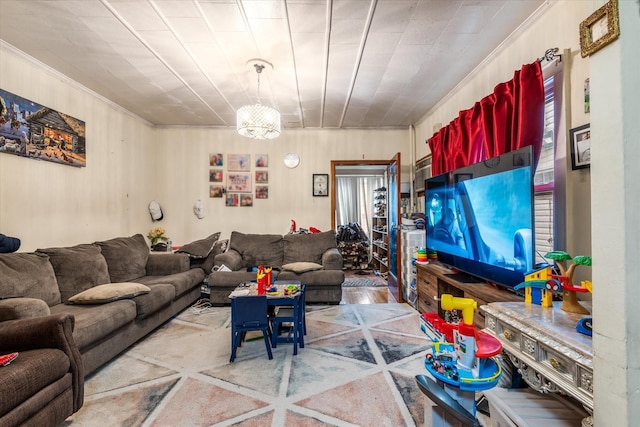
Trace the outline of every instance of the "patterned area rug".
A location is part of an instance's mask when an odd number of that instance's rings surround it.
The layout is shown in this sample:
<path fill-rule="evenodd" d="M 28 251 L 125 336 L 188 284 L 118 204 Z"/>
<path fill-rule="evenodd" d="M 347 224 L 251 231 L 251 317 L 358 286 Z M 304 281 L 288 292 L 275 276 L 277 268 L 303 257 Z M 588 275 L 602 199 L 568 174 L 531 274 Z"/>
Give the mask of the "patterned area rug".
<path fill-rule="evenodd" d="M 386 287 L 387 285 L 386 281 L 366 278 L 360 278 L 356 279 L 347 279 L 343 282 L 342 287 Z"/>
<path fill-rule="evenodd" d="M 219 307 L 197 311 L 192 308 L 182 313 L 86 380 L 84 407 L 65 422 L 65 426 L 276 426 L 431 426 L 431 402 L 418 390 L 414 376 L 424 372 L 424 354 L 430 342 L 420 330 L 417 312 L 405 304 L 373 304 L 364 305 L 308 306 L 306 345 L 293 357 L 291 345 L 281 344 L 273 350 L 274 360 L 268 360 L 263 340 L 248 340 L 240 349 L 235 363 L 230 364 L 229 307 Z"/>

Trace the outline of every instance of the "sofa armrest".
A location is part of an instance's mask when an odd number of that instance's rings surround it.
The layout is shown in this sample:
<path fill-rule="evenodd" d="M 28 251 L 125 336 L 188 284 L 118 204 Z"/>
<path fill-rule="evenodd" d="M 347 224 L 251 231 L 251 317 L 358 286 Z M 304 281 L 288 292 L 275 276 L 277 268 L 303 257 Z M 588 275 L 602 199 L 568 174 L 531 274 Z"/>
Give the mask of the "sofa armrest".
<path fill-rule="evenodd" d="M 23 319 L 51 315 L 50 310 L 46 302 L 42 300 L 34 298 L 9 298 L 7 299 L 0 300 L 0 321 Z"/>
<path fill-rule="evenodd" d="M 230 248 L 227 252 L 217 255 L 214 260 L 214 267 L 218 267 L 224 264 L 226 266 L 233 271 L 237 271 L 242 269 L 244 264 L 243 265 L 242 255 L 235 250 Z"/>
<path fill-rule="evenodd" d="M 75 323 L 74 317 L 69 314 L 61 313 L 47 316 L 27 319 L 22 319 L 0 322 L 0 353 L 4 353 L 46 348 L 55 348 L 61 350 L 69 357 L 73 388 L 74 412 L 82 408 L 84 395 L 84 369 L 80 353 L 72 335 Z"/>
<path fill-rule="evenodd" d="M 330 248 L 323 253 L 322 258 L 322 264 L 325 270 L 343 270 L 343 260 L 342 256 L 337 248 Z"/>
<path fill-rule="evenodd" d="M 190 264 L 188 255 L 183 253 L 155 253 L 151 252 L 146 265 L 146 276 L 164 276 L 184 272 L 190 270 Z"/>

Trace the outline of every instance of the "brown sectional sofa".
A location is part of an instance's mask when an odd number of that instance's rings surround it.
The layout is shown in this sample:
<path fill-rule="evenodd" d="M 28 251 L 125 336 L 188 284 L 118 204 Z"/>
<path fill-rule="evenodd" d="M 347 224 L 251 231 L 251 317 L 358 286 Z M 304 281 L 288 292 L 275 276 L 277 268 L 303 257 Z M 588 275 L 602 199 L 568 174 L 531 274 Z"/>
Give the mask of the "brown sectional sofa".
<path fill-rule="evenodd" d="M 36 427 L 57 426 L 83 405 L 84 391 L 84 373 L 80 354 L 72 338 L 74 320 L 72 315 L 54 315 L 0 322 L 0 354 L 19 352 L 18 358 L 6 366 L 0 368 L 0 426 L 32 426 Z"/>
<path fill-rule="evenodd" d="M 91 373 L 197 300 L 205 274 L 201 268 L 191 268 L 187 254 L 151 253 L 143 236 L 139 234 L 131 237 L 121 237 L 105 241 L 71 247 L 40 249 L 32 253 L 0 254 L 0 336 L 2 353 L 47 347 L 25 337 L 12 348 L 1 335 L 10 325 L 39 320 L 57 323 L 68 333 L 72 329 L 72 336 L 66 345 L 71 348 L 67 370 L 73 378 L 73 413 L 82 405 L 82 378 Z M 27 423 L 33 407 L 46 405 L 61 394 L 41 392 L 54 384 L 55 380 L 45 385 L 27 382 L 18 375 L 8 378 L 3 373 L 5 368 L 0 368 L 0 397 L 14 392 L 16 383 L 27 384 L 29 399 L 15 402 L 13 409 L 0 406 L 0 426 Z M 9 366 L 13 369 L 27 368 L 28 357 L 25 351 Z M 72 361 L 73 348 L 79 351 L 80 361 Z M 70 303 L 84 297 L 84 303 Z"/>
<path fill-rule="evenodd" d="M 317 303 L 339 304 L 342 297 L 342 286 L 345 276 L 343 270 L 343 259 L 337 248 L 335 231 L 306 234 L 288 234 L 283 236 L 274 234 L 246 234 L 235 231 L 231 233 L 228 251 L 214 256 L 214 270 L 223 265 L 232 271 L 212 271 L 208 280 L 211 302 L 216 305 L 229 304 L 229 295 L 238 284 L 256 279 L 254 268 L 260 265 L 273 267 L 275 280 L 298 280 L 306 284 L 306 303 Z"/>

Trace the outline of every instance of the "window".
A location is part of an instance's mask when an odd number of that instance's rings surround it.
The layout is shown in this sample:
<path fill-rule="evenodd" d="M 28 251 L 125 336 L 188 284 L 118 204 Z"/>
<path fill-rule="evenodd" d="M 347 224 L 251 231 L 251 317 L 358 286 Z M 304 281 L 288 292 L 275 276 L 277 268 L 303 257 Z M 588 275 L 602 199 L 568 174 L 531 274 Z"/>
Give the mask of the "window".
<path fill-rule="evenodd" d="M 566 165 L 557 159 L 565 159 L 564 137 L 560 138 L 562 128 L 558 119 L 562 103 L 562 68 L 561 63 L 551 63 L 542 71 L 545 76 L 544 86 L 545 92 L 544 125 L 542 148 L 536 172 L 534 177 L 535 233 L 536 262 L 548 262 L 543 258 L 546 253 L 555 249 L 565 247 L 564 228 L 564 180 Z"/>

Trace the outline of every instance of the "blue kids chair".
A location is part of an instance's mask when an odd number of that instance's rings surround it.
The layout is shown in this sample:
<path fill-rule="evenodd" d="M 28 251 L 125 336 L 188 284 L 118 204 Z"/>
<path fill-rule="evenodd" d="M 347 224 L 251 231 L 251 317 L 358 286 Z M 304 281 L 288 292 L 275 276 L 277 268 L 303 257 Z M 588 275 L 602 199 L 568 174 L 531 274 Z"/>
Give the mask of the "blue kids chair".
<path fill-rule="evenodd" d="M 231 298 L 231 338 L 232 350 L 230 362 L 234 362 L 237 348 L 241 346 L 247 331 L 262 331 L 269 359 L 273 359 L 269 336 L 269 322 L 267 312 L 267 296 L 240 296 Z"/>
<path fill-rule="evenodd" d="M 304 349 L 304 336 L 306 333 L 306 317 L 305 298 L 306 284 L 302 284 L 300 288 L 300 295 L 296 298 L 292 300 L 292 306 L 288 307 L 279 307 L 276 313 L 271 319 L 272 329 L 271 345 L 276 348 L 278 343 L 286 342 L 294 344 L 293 355 L 297 354 L 298 345 Z M 283 323 L 292 323 L 291 336 L 280 336 Z"/>

